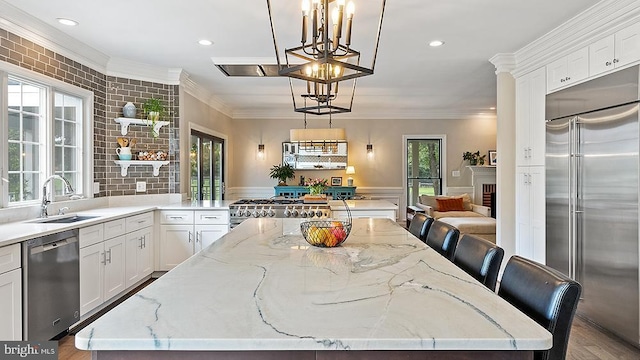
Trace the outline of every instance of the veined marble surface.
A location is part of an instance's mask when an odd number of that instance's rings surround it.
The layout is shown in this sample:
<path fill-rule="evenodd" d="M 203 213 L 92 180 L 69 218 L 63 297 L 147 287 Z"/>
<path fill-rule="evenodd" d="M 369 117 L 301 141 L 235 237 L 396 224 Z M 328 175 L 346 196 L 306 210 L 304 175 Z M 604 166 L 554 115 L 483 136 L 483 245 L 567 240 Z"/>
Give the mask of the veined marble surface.
<path fill-rule="evenodd" d="M 346 200 L 347 204 L 351 211 L 364 210 L 397 210 L 398 206 L 388 201 L 384 200 Z M 331 209 L 332 210 L 345 210 L 344 204 L 342 200 L 330 200 L 327 202 Z"/>
<path fill-rule="evenodd" d="M 212 245 L 189 259 L 79 332 L 75 339 L 77 348 L 92 350 L 432 350 L 472 349 L 476 350 L 547 349 L 552 345 L 551 334 L 389 219 L 354 219 L 351 235 L 342 246 L 335 248 L 317 248 L 308 245 L 300 234 L 298 219 L 249 219 Z"/>

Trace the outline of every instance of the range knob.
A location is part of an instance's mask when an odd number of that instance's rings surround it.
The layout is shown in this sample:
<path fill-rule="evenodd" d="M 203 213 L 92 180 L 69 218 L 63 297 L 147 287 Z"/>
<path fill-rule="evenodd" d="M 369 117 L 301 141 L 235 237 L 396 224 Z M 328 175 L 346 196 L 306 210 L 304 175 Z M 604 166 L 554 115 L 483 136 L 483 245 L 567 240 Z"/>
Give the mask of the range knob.
<path fill-rule="evenodd" d="M 309 209 L 308 211 L 308 215 L 311 219 L 312 218 L 315 216 L 315 212 L 311 209 Z"/>
<path fill-rule="evenodd" d="M 260 214 L 262 217 L 266 217 L 268 213 L 266 209 L 263 207 L 260 212 Z"/>
<path fill-rule="evenodd" d="M 240 207 L 237 212 L 237 216 L 241 217 L 244 216 L 244 211 L 242 207 Z"/>
<path fill-rule="evenodd" d="M 323 212 L 318 208 L 316 210 L 316 215 L 317 217 L 321 217 L 323 216 Z"/>
<path fill-rule="evenodd" d="M 294 217 L 298 217 L 299 215 L 299 214 L 298 210 L 294 208 L 291 212 L 291 216 Z"/>
<path fill-rule="evenodd" d="M 303 206 L 300 213 L 300 215 L 304 218 L 306 218 L 308 215 L 307 210 L 306 212 Z"/>
<path fill-rule="evenodd" d="M 251 215 L 256 218 L 260 216 L 259 211 L 258 213 L 257 207 L 254 207 L 254 209 Z"/>
<path fill-rule="evenodd" d="M 271 217 L 273 217 L 277 214 L 276 213 L 272 208 L 271 206 L 268 211 L 268 215 Z"/>
<path fill-rule="evenodd" d="M 290 217 L 292 213 L 291 212 L 291 211 L 288 206 L 285 208 L 284 215 L 286 217 Z"/>

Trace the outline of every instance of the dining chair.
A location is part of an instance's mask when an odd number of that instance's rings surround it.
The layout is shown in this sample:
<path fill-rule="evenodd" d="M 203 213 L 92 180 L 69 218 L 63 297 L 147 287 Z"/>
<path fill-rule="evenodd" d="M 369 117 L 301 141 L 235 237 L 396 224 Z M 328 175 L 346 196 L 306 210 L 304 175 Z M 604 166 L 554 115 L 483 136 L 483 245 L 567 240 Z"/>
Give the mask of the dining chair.
<path fill-rule="evenodd" d="M 408 231 L 412 234 L 418 238 L 423 242 L 425 242 L 426 238 L 428 232 L 430 227 L 434 220 L 433 218 L 428 216 L 423 213 L 416 213 L 410 223 Z"/>
<path fill-rule="evenodd" d="M 451 261 L 453 258 L 454 251 L 459 237 L 459 232 L 457 228 L 437 220 L 435 220 L 431 225 L 427 234 L 426 240 L 426 244 Z"/>
<path fill-rule="evenodd" d="M 492 242 L 476 236 L 468 234 L 464 234 L 459 240 L 454 253 L 453 263 L 476 279 L 488 288 L 495 291 L 498 274 L 504 254 L 504 250 Z"/>
<path fill-rule="evenodd" d="M 528 259 L 518 256 L 512 256 L 506 265 L 497 294 L 503 298 L 549 331 L 553 338 L 553 346 L 548 350 L 534 352 L 534 360 L 565 360 L 566 353 L 572 321 L 575 313 L 582 289 L 580 284 L 556 270 Z"/>

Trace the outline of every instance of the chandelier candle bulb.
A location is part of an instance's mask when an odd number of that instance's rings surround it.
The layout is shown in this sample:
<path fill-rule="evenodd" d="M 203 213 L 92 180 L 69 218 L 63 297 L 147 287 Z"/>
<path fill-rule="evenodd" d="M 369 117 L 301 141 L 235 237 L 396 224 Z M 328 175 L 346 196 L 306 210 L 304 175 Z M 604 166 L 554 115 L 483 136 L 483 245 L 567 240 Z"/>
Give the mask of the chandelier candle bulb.
<path fill-rule="evenodd" d="M 355 6 L 353 2 L 351 0 L 347 6 L 347 20 L 346 31 L 345 42 L 348 48 L 350 46 L 351 42 L 351 36 L 352 22 L 355 10 Z"/>
<path fill-rule="evenodd" d="M 302 36 L 301 40 L 302 44 L 305 44 L 307 40 L 308 16 L 310 8 L 310 5 L 309 0 L 303 0 L 302 3 L 302 11 L 303 15 L 302 24 Z"/>

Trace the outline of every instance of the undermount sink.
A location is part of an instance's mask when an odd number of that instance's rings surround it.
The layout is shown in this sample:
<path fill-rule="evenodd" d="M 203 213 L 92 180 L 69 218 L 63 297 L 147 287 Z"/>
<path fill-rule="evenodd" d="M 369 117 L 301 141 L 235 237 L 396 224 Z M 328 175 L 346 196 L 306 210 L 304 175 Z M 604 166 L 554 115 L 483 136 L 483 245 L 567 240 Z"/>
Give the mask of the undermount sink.
<path fill-rule="evenodd" d="M 31 222 L 44 223 L 58 223 L 62 224 L 67 223 L 74 223 L 80 221 L 92 219 L 97 217 L 99 216 L 86 216 L 76 215 L 73 215 L 69 216 L 52 218 L 38 219 Z"/>

